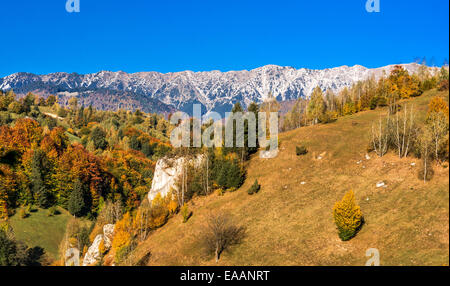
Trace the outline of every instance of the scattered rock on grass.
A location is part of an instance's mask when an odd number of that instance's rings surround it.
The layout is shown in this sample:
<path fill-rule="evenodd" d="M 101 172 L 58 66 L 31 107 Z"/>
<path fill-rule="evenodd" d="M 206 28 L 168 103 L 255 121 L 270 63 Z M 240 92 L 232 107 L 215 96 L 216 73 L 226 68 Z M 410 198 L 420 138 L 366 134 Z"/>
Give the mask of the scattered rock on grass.
<path fill-rule="evenodd" d="M 382 181 L 380 181 L 376 183 L 376 187 L 378 188 L 383 187 L 387 187 L 385 183 Z"/>

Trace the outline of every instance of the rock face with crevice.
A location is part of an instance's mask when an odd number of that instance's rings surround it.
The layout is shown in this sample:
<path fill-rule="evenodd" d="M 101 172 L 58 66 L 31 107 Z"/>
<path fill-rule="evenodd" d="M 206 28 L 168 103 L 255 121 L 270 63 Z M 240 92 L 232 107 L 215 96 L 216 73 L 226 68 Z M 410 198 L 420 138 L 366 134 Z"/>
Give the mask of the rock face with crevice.
<path fill-rule="evenodd" d="M 111 248 L 115 225 L 113 224 L 108 224 L 103 226 L 103 234 L 100 234 L 96 236 L 92 244 L 89 248 L 83 260 L 83 266 L 86 266 L 93 265 L 98 262 L 101 258 L 101 256 L 100 245 L 103 240 L 105 248 L 107 251 Z"/>

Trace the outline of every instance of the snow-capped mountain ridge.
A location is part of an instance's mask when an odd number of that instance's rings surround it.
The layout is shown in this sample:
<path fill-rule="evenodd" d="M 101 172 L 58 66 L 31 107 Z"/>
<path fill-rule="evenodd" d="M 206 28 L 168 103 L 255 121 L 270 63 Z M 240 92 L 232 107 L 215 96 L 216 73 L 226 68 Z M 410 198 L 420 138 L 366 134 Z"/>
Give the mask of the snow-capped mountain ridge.
<path fill-rule="evenodd" d="M 128 73 L 121 71 L 116 72 L 106 71 L 83 75 L 74 73 L 57 72 L 45 75 L 37 75 L 29 73 L 16 73 L 0 79 L 0 89 L 4 90 L 13 89 L 20 94 L 31 91 L 43 94 L 59 94 L 65 92 L 78 92 L 80 98 L 85 104 L 90 103 L 96 105 L 109 105 L 102 101 L 111 100 L 112 96 L 118 103 L 123 99 L 113 97 L 125 94 L 134 99 L 133 108 L 139 108 L 139 102 L 146 103 L 158 101 L 169 108 L 188 110 L 193 103 L 200 103 L 205 106 L 207 111 L 229 109 L 235 102 L 240 101 L 246 107 L 251 101 L 262 102 L 270 92 L 280 101 L 291 100 L 301 97 L 308 97 L 316 86 L 320 86 L 324 90 L 332 89 L 335 93 L 343 88 L 351 86 L 354 82 L 365 79 L 373 75 L 377 78 L 384 73 L 388 74 L 394 65 L 371 69 L 358 65 L 350 67 L 346 66 L 317 70 L 302 68 L 298 69 L 274 65 L 267 65 L 250 70 L 220 72 L 216 70 L 199 72 L 187 71 L 169 73 L 147 72 Z M 411 73 L 417 72 L 419 64 L 402 64 Z M 105 93 L 109 94 L 107 98 L 100 97 Z M 96 98 L 90 98 L 87 94 L 88 90 L 92 96 Z"/>

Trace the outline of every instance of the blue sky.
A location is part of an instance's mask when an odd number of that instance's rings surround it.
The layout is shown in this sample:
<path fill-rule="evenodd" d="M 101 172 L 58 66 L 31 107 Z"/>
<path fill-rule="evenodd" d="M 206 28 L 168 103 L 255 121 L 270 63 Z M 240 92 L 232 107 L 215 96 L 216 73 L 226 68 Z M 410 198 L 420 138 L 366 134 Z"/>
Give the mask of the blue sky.
<path fill-rule="evenodd" d="M 312 68 L 322 68 L 359 64 L 370 67 L 409 62 L 425 57 L 436 65 L 442 65 L 449 53 L 449 0 L 380 0 L 381 13 L 366 13 L 364 0 L 316 0 L 312 1 L 288 0 L 269 1 L 261 0 L 164 0 L 159 1 L 139 0 L 80 0 L 81 13 L 66 13 L 64 0 L 0 0 L 0 6 L 0 77 L 16 72 L 31 72 L 41 74 L 60 71 L 68 72 L 89 73 L 105 70 L 133 72 L 144 71 L 174 72 L 184 70 L 202 71 L 217 70 L 221 71 L 251 69 L 268 64 Z"/>

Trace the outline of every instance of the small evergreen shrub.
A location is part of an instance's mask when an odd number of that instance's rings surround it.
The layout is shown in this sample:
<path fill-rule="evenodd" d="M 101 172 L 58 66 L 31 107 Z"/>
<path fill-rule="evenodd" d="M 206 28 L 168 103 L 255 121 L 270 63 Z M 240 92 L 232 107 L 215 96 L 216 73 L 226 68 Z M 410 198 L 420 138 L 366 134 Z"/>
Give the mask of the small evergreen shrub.
<path fill-rule="evenodd" d="M 28 217 L 28 213 L 23 207 L 21 210 L 20 208 L 19 214 L 22 219 L 23 217 L 23 219 Z"/>
<path fill-rule="evenodd" d="M 183 218 L 183 223 L 186 223 L 192 215 L 192 211 L 189 210 L 187 204 L 185 203 L 181 209 L 181 213 Z"/>
<path fill-rule="evenodd" d="M 60 214 L 60 213 L 55 206 L 53 206 L 49 208 L 48 216 L 54 216 Z"/>
<path fill-rule="evenodd" d="M 299 156 L 307 154 L 308 151 L 307 150 L 305 146 L 301 145 L 302 146 L 296 146 L 296 155 Z"/>
<path fill-rule="evenodd" d="M 354 237 L 361 227 L 363 223 L 363 216 L 360 207 L 356 205 L 353 191 L 348 191 L 345 195 L 342 200 L 338 202 L 334 205 L 333 212 L 334 219 L 337 227 L 339 236 L 342 241 L 346 241 Z"/>
<path fill-rule="evenodd" d="M 219 188 L 215 191 L 217 191 L 218 196 L 223 196 L 225 192 L 222 188 Z"/>
<path fill-rule="evenodd" d="M 29 204 L 28 204 L 26 208 L 26 212 L 28 213 L 32 213 L 37 212 L 37 207 L 36 209 L 33 205 Z"/>
<path fill-rule="evenodd" d="M 256 179 L 254 183 L 248 190 L 248 194 L 251 195 L 259 192 L 260 188 L 260 185 L 259 185 L 257 180 Z"/>

